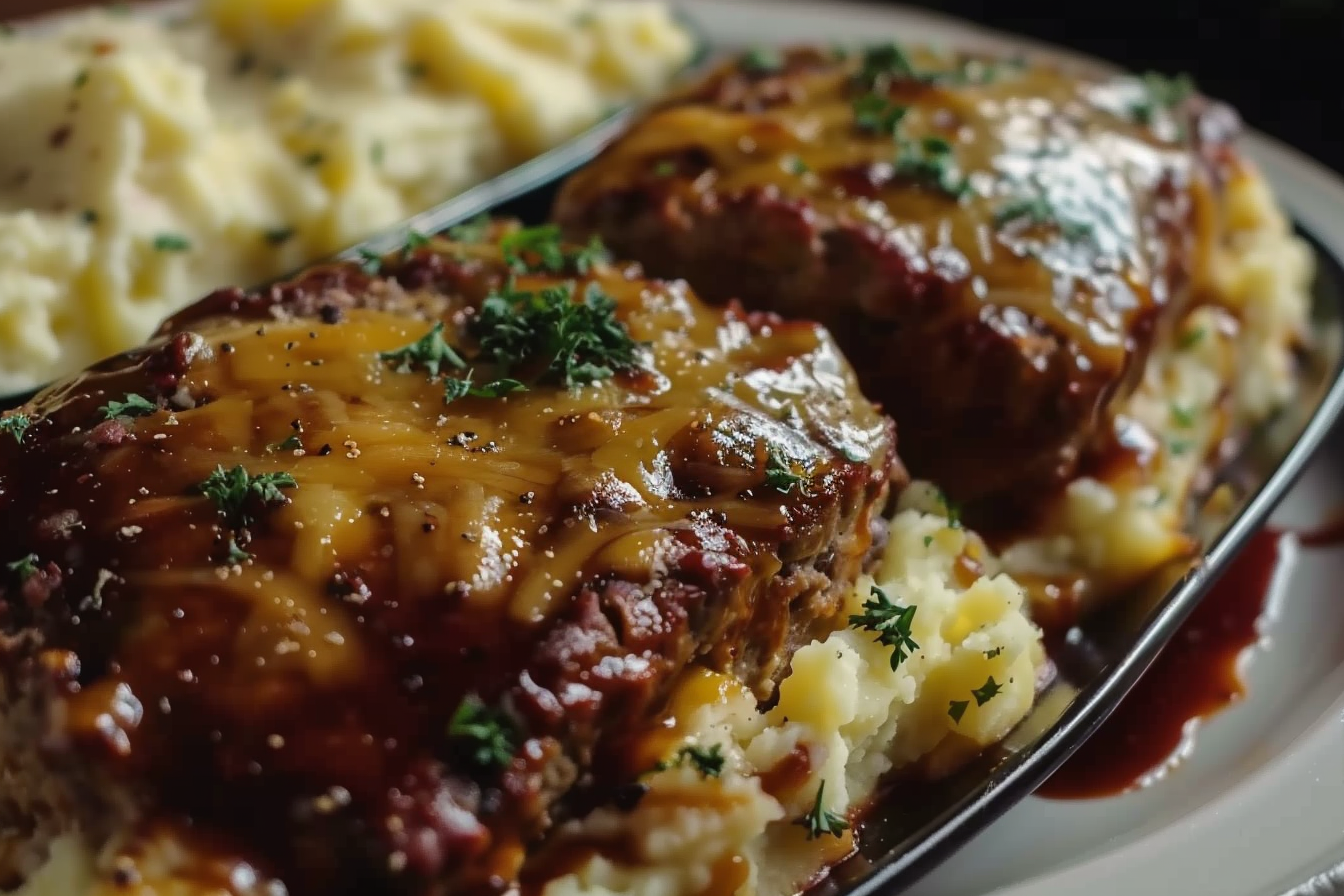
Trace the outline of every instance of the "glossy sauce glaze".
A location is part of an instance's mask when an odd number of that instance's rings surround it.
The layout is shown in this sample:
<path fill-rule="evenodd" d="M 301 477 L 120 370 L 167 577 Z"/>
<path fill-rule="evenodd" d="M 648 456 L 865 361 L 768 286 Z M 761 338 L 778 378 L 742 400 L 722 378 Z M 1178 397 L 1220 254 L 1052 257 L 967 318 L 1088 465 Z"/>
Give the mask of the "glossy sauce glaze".
<path fill-rule="evenodd" d="M 1176 766 L 1193 746 L 1198 723 L 1239 699 L 1246 692 L 1238 668 L 1239 657 L 1260 638 L 1259 622 L 1281 555 L 1282 533 L 1268 529 L 1256 533 L 1145 673 L 1103 724 L 1036 793 L 1051 799 L 1082 799 L 1112 796 L 1144 786 Z"/>
<path fill-rule="evenodd" d="M 1237 162 L 1227 143 L 1237 126 L 1231 113 L 1189 95 L 1176 83 L 1090 76 L 1046 66 L 887 45 L 845 55 L 809 48 L 749 55 L 724 65 L 658 107 L 563 188 L 555 214 L 574 234 L 597 230 L 620 252 L 662 276 L 684 276 L 711 299 L 742 298 L 748 305 L 821 320 L 834 332 L 870 395 L 901 421 L 903 450 L 911 469 L 967 503 L 1013 489 L 1040 495 L 1040 482 L 1066 475 L 1111 402 L 1132 390 L 1153 341 L 1165 337 L 1171 318 L 1207 285 L 1207 251 L 1216 234 L 1218 183 Z"/>
<path fill-rule="evenodd" d="M 158 342 L 45 392 L 19 412 L 32 418 L 18 439 L 0 438 L 0 539 L 12 555 L 5 592 L 3 672 L 8 695 L 43 727 L 53 775 L 93 794 L 129 793 L 127 802 L 85 798 L 84 831 L 107 830 L 111 813 L 127 824 L 170 824 L 279 878 L 291 894 L 408 893 L 510 886 L 527 848 L 575 785 L 594 786 L 593 757 L 653 720 L 676 677 L 696 663 L 732 672 L 765 698 L 795 643 L 827 625 L 865 556 L 895 458 L 890 422 L 859 397 L 853 374 L 820 326 L 703 307 L 683 286 L 644 281 L 635 269 L 515 257 L 510 272 L 493 244 L 422 247 L 379 262 L 324 268 L 257 295 L 225 290 L 167 323 Z M 506 298 L 517 312 L 559 287 L 565 303 L 613 303 L 608 337 L 634 340 L 632 359 L 587 384 L 555 385 L 540 355 L 503 369 L 482 351 L 483 305 Z M 516 376 L 527 390 L 445 401 L 446 377 L 466 378 L 478 386 Z M 202 484 L 241 465 L 247 484 L 232 507 L 201 493 Z M 379 356 L 432 337 L 437 321 L 452 353 Z M 99 409 L 137 396 L 130 410 Z"/>

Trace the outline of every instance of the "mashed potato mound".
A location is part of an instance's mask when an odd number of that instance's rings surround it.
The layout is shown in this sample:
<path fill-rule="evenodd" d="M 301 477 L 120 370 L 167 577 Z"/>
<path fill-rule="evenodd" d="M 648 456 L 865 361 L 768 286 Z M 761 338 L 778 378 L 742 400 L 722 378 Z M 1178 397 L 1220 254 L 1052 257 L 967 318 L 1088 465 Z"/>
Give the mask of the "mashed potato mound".
<path fill-rule="evenodd" d="M 659 3 L 592 0 L 206 0 L 173 21 L 108 11 L 91 12 L 0 40 L 0 113 L 9 126 L 0 148 L 0 394 L 29 388 L 141 342 L 167 313 L 219 286 L 260 283 L 341 249 L 448 198 L 554 145 L 595 122 L 612 104 L 656 93 L 692 53 L 692 41 Z"/>

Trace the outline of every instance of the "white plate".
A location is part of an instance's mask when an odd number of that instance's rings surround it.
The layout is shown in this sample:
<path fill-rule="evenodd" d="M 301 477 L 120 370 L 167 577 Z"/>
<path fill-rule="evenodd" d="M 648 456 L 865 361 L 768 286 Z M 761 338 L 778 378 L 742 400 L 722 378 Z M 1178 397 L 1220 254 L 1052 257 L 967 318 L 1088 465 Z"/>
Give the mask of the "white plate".
<path fill-rule="evenodd" d="M 1294 551 L 1290 543 L 1287 571 L 1279 576 L 1264 627 L 1264 643 L 1246 657 L 1247 698 L 1201 725 L 1193 755 L 1152 788 L 1118 797 L 1079 803 L 1027 799 L 908 893 L 912 896 L 1136 896 L 1269 896 L 1293 891 L 1298 896 L 1344 893 L 1344 875 L 1327 872 L 1344 860 L 1344 677 L 1344 549 Z M 1076 63 L 1103 65 L 1076 54 L 920 11 L 787 0 L 693 0 L 684 4 L 688 13 L 717 44 L 865 41 L 893 38 L 1065 57 Z M 1251 134 L 1244 143 L 1295 217 L 1344 258 L 1344 183 L 1314 162 L 1268 138 Z M 1344 504 L 1344 430 L 1339 430 L 1273 518 L 1273 526 L 1310 529 Z"/>

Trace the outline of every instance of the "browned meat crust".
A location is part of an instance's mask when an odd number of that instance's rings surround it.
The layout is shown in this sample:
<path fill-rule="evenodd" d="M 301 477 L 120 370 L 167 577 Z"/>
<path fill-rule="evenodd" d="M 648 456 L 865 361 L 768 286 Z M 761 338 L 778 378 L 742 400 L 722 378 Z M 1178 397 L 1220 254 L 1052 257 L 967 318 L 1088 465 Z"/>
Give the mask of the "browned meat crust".
<path fill-rule="evenodd" d="M 657 714 L 676 679 L 694 663 L 732 671 L 768 699 L 795 646 L 828 628 L 864 559 L 896 465 L 892 425 L 861 397 L 852 373 L 820 326 L 734 310 L 708 310 L 683 288 L 644 280 L 633 266 L 545 274 L 525 251 L 509 272 L 495 243 L 418 249 L 383 261 L 376 277 L 354 264 L 323 268 L 261 293 L 223 290 L 165 324 L 159 341 L 39 395 L 20 440 L 0 439 L 0 538 L 12 555 L 4 586 L 3 716 L 25 734 L 8 745 L 6 764 L 37 785 L 0 806 L 11 825 L 3 857 L 76 824 L 96 842 L 166 825 L 218 855 L 239 857 L 281 880 L 292 894 L 431 893 L 507 886 L 566 795 L 632 780 L 618 745 Z M 536 303 L 601 308 L 610 296 L 617 334 L 643 346 L 572 388 L 552 385 L 539 347 L 508 370 L 528 391 L 445 400 L 445 374 L 483 386 L 507 372 L 485 344 Z M 232 507 L 199 493 L 212 470 L 236 467 L 283 479 L 245 482 Z M 429 335 L 432 350 L 411 362 L 378 355 Z M 487 333 L 484 304 L 512 309 Z M 434 320 L 462 361 L 432 341 Z M 34 826 L 42 812 L 66 821 Z M 576 347 L 569 360 L 599 362 Z"/>
<path fill-rule="evenodd" d="M 1039 66 L 887 47 L 841 58 L 827 51 L 795 49 L 776 57 L 758 52 L 726 64 L 654 110 L 562 189 L 554 215 L 572 237 L 594 232 L 657 276 L 687 278 L 702 295 L 824 322 L 856 368 L 866 394 L 892 414 L 901 430 L 902 455 L 914 475 L 939 482 L 979 523 L 1032 506 L 1073 472 L 1119 398 L 1131 392 L 1154 339 L 1164 338 L 1174 314 L 1200 292 L 1206 248 L 1216 236 L 1218 183 L 1236 159 L 1229 146 L 1237 128 L 1234 115 L 1160 80 L 1089 78 Z"/>

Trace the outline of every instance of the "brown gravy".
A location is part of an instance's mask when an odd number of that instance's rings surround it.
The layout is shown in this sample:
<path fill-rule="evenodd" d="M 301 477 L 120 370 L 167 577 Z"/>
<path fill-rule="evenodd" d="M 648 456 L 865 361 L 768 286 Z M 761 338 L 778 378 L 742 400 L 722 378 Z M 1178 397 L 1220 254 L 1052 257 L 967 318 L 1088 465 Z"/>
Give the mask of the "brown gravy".
<path fill-rule="evenodd" d="M 1036 792 L 1049 799 L 1086 799 L 1116 795 L 1145 786 L 1156 775 L 1178 763 L 1192 744 L 1199 722 L 1240 698 L 1245 690 L 1237 668 L 1238 656 L 1258 639 L 1258 623 L 1274 572 L 1281 561 L 1281 532 L 1267 528 L 1255 534 L 1241 554 L 1177 632 L 1174 638 L 1100 729 Z M 1303 545 L 1317 544 L 1313 532 L 1299 537 Z M 1344 536 L 1344 525 L 1333 526 Z"/>

